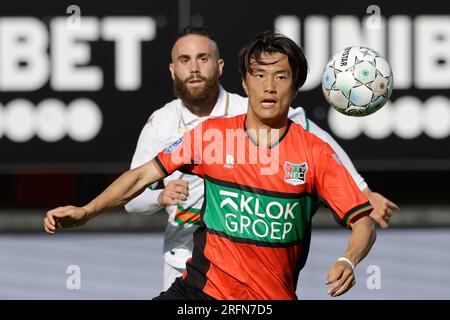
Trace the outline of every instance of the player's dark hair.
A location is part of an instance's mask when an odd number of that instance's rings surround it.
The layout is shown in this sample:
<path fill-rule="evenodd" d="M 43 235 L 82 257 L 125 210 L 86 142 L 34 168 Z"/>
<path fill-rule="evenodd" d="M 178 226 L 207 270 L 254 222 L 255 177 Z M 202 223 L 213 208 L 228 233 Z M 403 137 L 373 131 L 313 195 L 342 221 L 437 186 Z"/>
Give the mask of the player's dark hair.
<path fill-rule="evenodd" d="M 220 57 L 220 54 L 218 46 L 215 38 L 205 27 L 201 26 L 194 26 L 190 25 L 185 27 L 179 31 L 178 35 L 174 42 L 174 44 L 181 38 L 190 35 L 196 35 L 203 36 L 209 39 L 215 43 L 217 50 L 218 57 Z"/>
<path fill-rule="evenodd" d="M 215 42 L 216 41 L 214 37 L 205 27 L 199 26 L 187 26 L 185 27 L 179 31 L 178 36 L 175 41 L 182 37 L 189 35 L 199 35 L 204 36 Z"/>
<path fill-rule="evenodd" d="M 293 76 L 293 90 L 296 91 L 303 85 L 306 80 L 308 69 L 308 64 L 302 49 L 291 39 L 279 33 L 270 30 L 255 34 L 251 39 L 241 50 L 239 54 L 239 63 L 241 76 L 244 79 L 247 72 L 252 74 L 251 61 L 254 60 L 257 64 L 264 65 L 272 64 L 261 60 L 261 54 L 266 53 L 281 53 L 286 55 L 292 70 Z"/>

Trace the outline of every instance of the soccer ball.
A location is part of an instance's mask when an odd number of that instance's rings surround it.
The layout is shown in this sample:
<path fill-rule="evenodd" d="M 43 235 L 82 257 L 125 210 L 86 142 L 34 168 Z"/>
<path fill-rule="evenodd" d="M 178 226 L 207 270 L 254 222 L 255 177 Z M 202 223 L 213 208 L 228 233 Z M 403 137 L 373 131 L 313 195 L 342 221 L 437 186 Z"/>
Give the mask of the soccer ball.
<path fill-rule="evenodd" d="M 389 63 L 384 57 L 372 49 L 366 47 L 356 46 L 348 47 L 334 55 L 327 64 L 325 68 L 322 80 L 322 89 L 325 97 L 329 104 L 342 114 L 353 116 L 365 116 L 374 113 L 386 104 L 392 92 L 393 84 L 393 77 Z"/>

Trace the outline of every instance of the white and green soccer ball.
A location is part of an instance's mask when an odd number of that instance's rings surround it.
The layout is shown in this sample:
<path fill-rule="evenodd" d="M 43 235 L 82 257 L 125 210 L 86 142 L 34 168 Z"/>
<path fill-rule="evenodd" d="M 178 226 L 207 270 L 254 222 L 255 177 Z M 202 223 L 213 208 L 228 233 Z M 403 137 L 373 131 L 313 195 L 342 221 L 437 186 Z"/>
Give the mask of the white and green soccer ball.
<path fill-rule="evenodd" d="M 372 49 L 366 47 L 356 46 L 346 48 L 333 56 L 327 64 L 325 68 L 322 80 L 322 89 L 325 97 L 329 104 L 338 111 L 346 115 L 355 116 L 365 116 L 374 113 L 386 104 L 392 92 L 393 84 L 393 75 L 388 61 L 378 53 Z"/>

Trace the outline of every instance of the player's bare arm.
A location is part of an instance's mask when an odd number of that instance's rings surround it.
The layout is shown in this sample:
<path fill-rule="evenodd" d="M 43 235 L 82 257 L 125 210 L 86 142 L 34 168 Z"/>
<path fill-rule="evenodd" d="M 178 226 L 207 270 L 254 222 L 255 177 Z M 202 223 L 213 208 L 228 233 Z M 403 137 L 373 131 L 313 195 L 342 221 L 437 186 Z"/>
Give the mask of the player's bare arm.
<path fill-rule="evenodd" d="M 368 187 L 362 191 L 368 198 L 371 204 L 374 208 L 370 215 L 371 218 L 377 223 L 380 228 L 385 229 L 389 227 L 389 220 L 393 214 L 394 210 L 400 210 L 397 204 L 386 198 L 382 195 L 378 193 L 373 191 Z"/>
<path fill-rule="evenodd" d="M 89 220 L 98 215 L 111 209 L 122 206 L 131 199 L 143 192 L 148 185 L 163 178 L 152 162 L 148 162 L 140 167 L 127 171 L 117 179 L 98 196 L 88 204 L 82 207 L 70 206 L 59 207 L 52 210 L 48 211 L 44 220 L 44 228 L 47 233 L 52 234 L 58 229 L 63 228 L 76 227 L 84 224 Z"/>
<path fill-rule="evenodd" d="M 355 266 L 367 255 L 376 239 L 376 233 L 374 225 L 370 217 L 365 216 L 350 224 L 352 231 L 346 251 L 341 256 L 349 260 L 349 261 L 344 260 L 338 261 L 330 268 L 327 278 L 326 284 L 330 285 L 328 292 L 333 298 L 343 294 L 353 287 L 356 281 L 353 268 Z"/>

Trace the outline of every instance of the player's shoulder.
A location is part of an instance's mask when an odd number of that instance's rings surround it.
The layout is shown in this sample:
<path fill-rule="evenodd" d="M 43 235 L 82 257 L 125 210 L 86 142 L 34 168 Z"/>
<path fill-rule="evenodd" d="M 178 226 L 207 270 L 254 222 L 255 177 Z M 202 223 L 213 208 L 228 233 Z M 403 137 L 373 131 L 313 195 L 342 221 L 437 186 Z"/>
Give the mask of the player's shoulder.
<path fill-rule="evenodd" d="M 232 93 L 228 92 L 229 102 L 229 116 L 232 117 L 236 115 L 238 115 L 243 114 L 247 112 L 248 104 L 248 98 L 235 93 Z"/>
<path fill-rule="evenodd" d="M 166 125 L 174 122 L 174 119 L 179 118 L 180 113 L 179 110 L 181 106 L 181 99 L 175 99 L 165 104 L 163 107 L 162 107 L 154 111 L 149 117 L 146 123 L 153 126 L 166 126 Z"/>
<path fill-rule="evenodd" d="M 303 124 L 304 123 L 298 123 L 294 122 L 291 118 L 291 126 L 290 130 L 294 130 L 294 134 L 299 135 L 301 136 L 303 141 L 311 147 L 323 147 L 328 145 L 327 143 L 322 140 L 317 136 L 313 133 L 307 130 Z"/>
<path fill-rule="evenodd" d="M 289 143 L 294 143 L 297 148 L 304 150 L 305 154 L 311 163 L 320 162 L 324 160 L 324 155 L 334 153 L 329 145 L 314 134 L 307 131 L 301 124 L 293 123 L 292 121 L 289 131 L 293 131 L 290 139 L 294 139 Z"/>
<path fill-rule="evenodd" d="M 304 128 L 308 130 L 308 121 L 307 119 L 305 110 L 301 107 L 297 107 L 295 108 L 290 107 L 288 111 L 288 117 L 295 123 L 302 125 L 303 127 Z"/>
<path fill-rule="evenodd" d="M 231 103 L 231 101 L 238 103 L 242 105 L 246 105 L 248 101 L 248 98 L 240 95 L 236 93 L 234 93 L 228 92 L 229 98 Z"/>

